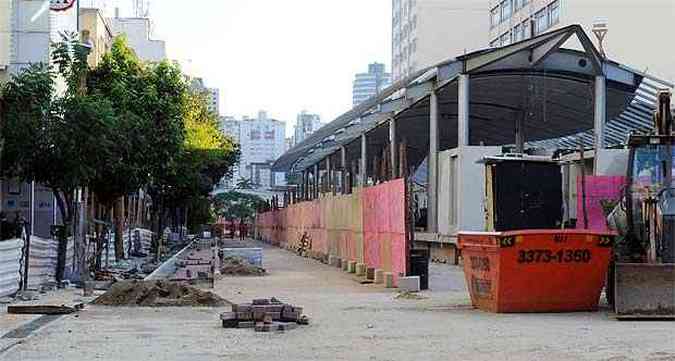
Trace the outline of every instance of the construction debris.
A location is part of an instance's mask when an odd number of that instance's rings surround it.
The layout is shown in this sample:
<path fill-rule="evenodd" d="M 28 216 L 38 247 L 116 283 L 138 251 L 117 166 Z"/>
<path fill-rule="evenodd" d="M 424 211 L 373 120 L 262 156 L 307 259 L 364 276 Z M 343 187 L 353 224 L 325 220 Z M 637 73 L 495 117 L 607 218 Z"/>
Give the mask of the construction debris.
<path fill-rule="evenodd" d="M 163 280 L 149 281 L 144 281 L 132 280 L 130 281 L 123 281 L 115 283 L 110 290 L 93 301 L 94 304 L 112 306 L 141 306 L 148 307 L 171 306 L 194 306 L 217 307 L 229 304 L 226 300 L 210 292 L 201 290 L 181 282 L 167 281 Z"/>
<path fill-rule="evenodd" d="M 81 303 L 71 307 L 63 305 L 59 306 L 53 305 L 12 305 L 7 307 L 7 313 L 12 314 L 30 314 L 53 315 L 59 315 L 70 314 L 78 311 L 84 308 L 84 304 Z"/>
<path fill-rule="evenodd" d="M 395 296 L 395 299 L 416 300 L 421 300 L 429 298 L 424 296 L 423 296 L 415 292 L 405 291 L 404 291 Z"/>
<path fill-rule="evenodd" d="M 270 299 L 254 299 L 252 303 L 236 304 L 232 304 L 232 311 L 222 313 L 220 317 L 224 328 L 253 328 L 257 332 L 283 331 L 295 328 L 299 325 L 309 325 L 309 318 L 302 314 L 303 308 L 284 303 L 274 298 Z"/>
<path fill-rule="evenodd" d="M 264 268 L 251 264 L 244 259 L 240 257 L 224 257 L 222 261 L 221 274 L 226 275 L 249 276 L 262 276 L 266 274 L 266 270 Z"/>

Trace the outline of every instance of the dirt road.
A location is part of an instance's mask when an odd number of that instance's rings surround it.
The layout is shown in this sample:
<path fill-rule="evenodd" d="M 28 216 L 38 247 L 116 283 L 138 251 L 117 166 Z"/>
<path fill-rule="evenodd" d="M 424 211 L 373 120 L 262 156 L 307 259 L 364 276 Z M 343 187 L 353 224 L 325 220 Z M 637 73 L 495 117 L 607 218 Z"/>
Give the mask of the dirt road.
<path fill-rule="evenodd" d="M 431 290 L 422 293 L 426 300 L 395 299 L 396 293 L 378 286 L 357 284 L 351 277 L 335 268 L 293 255 L 283 250 L 266 247 L 264 263 L 270 274 L 264 277 L 226 277 L 216 283 L 216 292 L 232 302 L 243 302 L 256 298 L 273 296 L 303 307 L 312 320 L 311 325 L 284 333 L 254 333 L 251 329 L 221 329 L 217 314 L 225 309 L 191 308 L 116 308 L 91 306 L 77 316 L 65 316 L 35 331 L 21 343 L 0 354 L 1 360 L 190 360 L 491 360 L 630 360 L 675 361 L 675 323 L 659 322 L 624 323 L 610 319 L 606 312 L 568 314 L 528 314 L 498 315 L 470 309 L 461 269 L 445 265 L 432 265 Z"/>

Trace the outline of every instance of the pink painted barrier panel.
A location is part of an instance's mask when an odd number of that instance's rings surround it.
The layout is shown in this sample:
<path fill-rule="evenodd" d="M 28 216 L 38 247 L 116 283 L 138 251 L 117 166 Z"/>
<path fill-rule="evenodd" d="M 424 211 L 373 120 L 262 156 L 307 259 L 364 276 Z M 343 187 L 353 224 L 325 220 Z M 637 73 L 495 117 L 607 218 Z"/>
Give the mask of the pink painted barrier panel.
<path fill-rule="evenodd" d="M 256 232 L 265 240 L 282 247 L 287 246 L 295 248 L 304 234 L 308 235 L 311 240 L 311 249 L 314 253 L 325 256 L 330 254 L 345 259 L 366 263 L 368 267 L 376 268 L 393 273 L 396 284 L 398 276 L 407 274 L 407 258 L 408 242 L 405 230 L 405 184 L 402 178 L 371 187 L 366 188 L 351 195 L 329 196 L 316 200 L 294 204 L 282 209 L 259 214 L 256 218 Z"/>
<path fill-rule="evenodd" d="M 395 284 L 399 275 L 407 275 L 407 254 L 408 244 L 405 229 L 405 184 L 403 179 L 397 179 L 377 186 L 364 189 L 362 194 L 364 242 L 365 252 L 365 262 L 368 266 L 385 270 L 394 274 Z"/>
<path fill-rule="evenodd" d="M 604 200 L 610 200 L 617 201 L 621 199 L 623 188 L 626 182 L 626 177 L 620 176 L 587 176 L 585 181 L 586 185 L 586 205 L 589 229 L 596 231 L 608 231 L 606 220 L 601 203 Z M 577 229 L 584 229 L 582 187 L 580 176 L 577 179 Z"/>

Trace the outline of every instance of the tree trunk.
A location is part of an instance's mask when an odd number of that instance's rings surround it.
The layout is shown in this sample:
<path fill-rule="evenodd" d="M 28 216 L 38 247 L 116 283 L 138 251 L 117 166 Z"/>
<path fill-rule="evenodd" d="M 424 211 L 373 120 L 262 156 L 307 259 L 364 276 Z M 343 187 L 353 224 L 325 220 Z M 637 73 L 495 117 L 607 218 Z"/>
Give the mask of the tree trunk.
<path fill-rule="evenodd" d="M 115 240 L 115 257 L 116 261 L 120 260 L 125 259 L 124 244 L 124 237 L 123 239 L 125 214 L 124 209 L 124 197 L 121 197 L 114 202 L 113 220 Z"/>
<path fill-rule="evenodd" d="M 67 260 L 67 245 L 72 219 L 73 209 L 72 200 L 72 196 L 68 197 L 64 194 L 63 196 L 59 190 L 52 190 L 62 217 L 63 227 L 57 230 L 57 231 L 54 235 L 57 241 L 57 266 L 55 272 L 55 278 L 58 283 L 64 280 L 65 272 L 65 267 Z"/>

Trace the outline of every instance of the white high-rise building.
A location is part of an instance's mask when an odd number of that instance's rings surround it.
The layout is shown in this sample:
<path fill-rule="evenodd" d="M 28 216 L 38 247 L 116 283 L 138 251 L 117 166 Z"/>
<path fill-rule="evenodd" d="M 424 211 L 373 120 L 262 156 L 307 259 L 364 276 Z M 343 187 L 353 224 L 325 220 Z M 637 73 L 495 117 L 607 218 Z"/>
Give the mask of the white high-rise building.
<path fill-rule="evenodd" d="M 547 31 L 574 24 L 580 24 L 596 45 L 599 44 L 592 32 L 594 23 L 599 21 L 607 24 L 608 32 L 602 44 L 608 58 L 629 65 L 633 64 L 641 66 L 641 70 L 675 82 L 675 52 L 671 46 L 674 32 L 672 23 L 675 19 L 675 0 L 642 0 L 638 1 L 618 0 L 489 0 L 490 12 L 488 16 L 490 27 L 488 32 L 490 46 L 496 47 L 527 39 Z"/>
<path fill-rule="evenodd" d="M 224 133 L 231 136 L 240 145 L 241 157 L 231 180 L 225 182 L 230 186 L 235 185 L 241 179 L 248 179 L 257 188 L 268 189 L 275 186 L 282 186 L 286 184 L 285 173 L 271 172 L 271 164 L 285 152 L 285 122 L 280 121 L 267 117 L 265 112 L 261 112 L 258 118 L 245 118 L 239 121 L 233 117 L 221 117 L 221 128 Z"/>
<path fill-rule="evenodd" d="M 194 92 L 200 93 L 205 95 L 206 99 L 207 107 L 209 111 L 216 114 L 220 114 L 220 90 L 217 88 L 212 88 L 206 87 L 205 83 L 203 78 L 197 77 L 192 77 L 188 76 L 187 79 L 190 85 L 190 89 Z"/>
<path fill-rule="evenodd" d="M 139 58 L 144 61 L 157 63 L 167 59 L 166 45 L 165 41 L 152 39 L 151 22 L 149 18 L 129 18 L 115 17 L 111 19 L 111 26 L 115 35 L 125 34 L 127 38 L 129 46 L 134 50 Z"/>
<path fill-rule="evenodd" d="M 392 75 L 395 82 L 421 69 L 462 54 L 466 51 L 472 51 L 486 46 L 487 37 L 489 8 L 487 4 L 479 0 L 392 0 Z"/>
<path fill-rule="evenodd" d="M 292 139 L 292 144 L 293 146 L 300 143 L 306 139 L 310 135 L 323 126 L 321 119 L 319 115 L 310 113 L 304 110 L 298 114 L 296 119 L 296 123 L 294 127 L 294 135 Z"/>
<path fill-rule="evenodd" d="M 385 65 L 380 63 L 372 63 L 368 65 L 368 73 L 357 73 L 353 82 L 353 105 L 355 106 L 375 95 L 379 94 L 382 90 L 391 84 L 391 74 L 386 72 L 385 71 Z"/>

